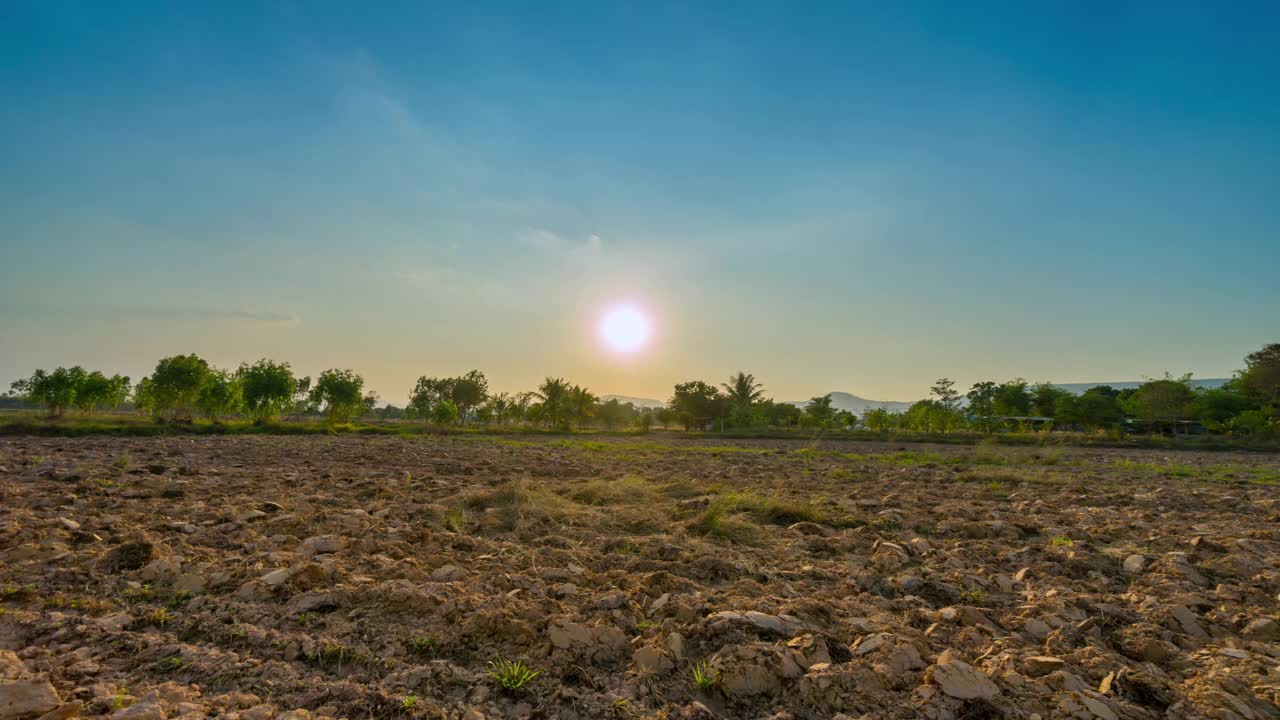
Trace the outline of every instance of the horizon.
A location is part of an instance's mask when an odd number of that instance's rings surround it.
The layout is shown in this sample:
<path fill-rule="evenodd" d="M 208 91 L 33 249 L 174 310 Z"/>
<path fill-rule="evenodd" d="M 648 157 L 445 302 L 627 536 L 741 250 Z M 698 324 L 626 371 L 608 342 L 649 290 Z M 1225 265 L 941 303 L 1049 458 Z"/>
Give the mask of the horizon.
<path fill-rule="evenodd" d="M 388 402 L 402 404 L 416 378 L 483 370 L 496 390 L 527 391 L 552 374 L 599 392 L 666 401 L 674 383 L 695 378 L 718 384 L 738 369 L 754 373 L 778 401 L 838 390 L 881 402 L 924 398 L 935 379 L 1076 383 L 1188 373 L 1197 378 L 1230 378 L 1249 353 L 1280 335 L 1280 242 L 1280 84 L 1280 58 L 1270 36 L 1280 9 L 1263 3 L 1223 9 L 1134 5 L 848 6 L 790 15 L 766 5 L 580 5 L 569 22 L 525 6 L 341 8 L 234 2 L 197 8 L 15 3 L 0 10 L 0 102 L 13 111 L 0 116 L 0 339 L 4 386 L 37 368 L 71 364 L 142 378 L 161 356 L 193 352 L 226 369 L 264 357 L 293 362 L 299 376 L 352 367 Z"/>

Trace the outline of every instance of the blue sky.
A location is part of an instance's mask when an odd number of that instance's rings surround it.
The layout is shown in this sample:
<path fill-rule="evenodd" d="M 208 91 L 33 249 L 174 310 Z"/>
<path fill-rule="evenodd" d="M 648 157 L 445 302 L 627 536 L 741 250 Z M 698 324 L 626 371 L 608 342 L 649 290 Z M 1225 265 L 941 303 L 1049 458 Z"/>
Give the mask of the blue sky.
<path fill-rule="evenodd" d="M 565 375 L 598 391 L 666 397 L 673 382 L 753 371 L 775 397 L 793 399 L 837 389 L 888 400 L 921 397 L 933 379 L 1121 380 L 1166 372 L 1226 376 L 1247 352 L 1280 338 L 1280 54 L 1272 36 L 1280 11 L 1267 3 L 610 4 L 72 3 L 6 2 L 0 13 L 0 368 L 6 382 L 40 366 L 77 363 L 142 376 L 160 355 L 196 351 L 223 367 L 264 356 L 289 360 L 303 372 L 353 366 L 388 400 L 401 400 L 416 377 L 484 368 L 497 389 L 526 390 L 547 374 Z M 649 309 L 657 330 L 650 348 L 622 359 L 600 347 L 592 323 L 607 307 L 626 299 Z"/>

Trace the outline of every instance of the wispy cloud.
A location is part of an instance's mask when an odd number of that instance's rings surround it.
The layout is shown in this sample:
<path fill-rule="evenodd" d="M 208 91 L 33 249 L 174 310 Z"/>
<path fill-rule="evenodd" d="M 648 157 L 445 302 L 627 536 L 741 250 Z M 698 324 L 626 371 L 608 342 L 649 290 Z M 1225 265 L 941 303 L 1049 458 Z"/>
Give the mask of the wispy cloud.
<path fill-rule="evenodd" d="M 538 251 L 552 253 L 567 253 L 581 255 L 594 255 L 603 251 L 604 245 L 602 238 L 597 234 L 591 233 L 581 240 L 574 240 L 543 228 L 532 228 L 519 235 L 518 241 L 521 245 Z"/>

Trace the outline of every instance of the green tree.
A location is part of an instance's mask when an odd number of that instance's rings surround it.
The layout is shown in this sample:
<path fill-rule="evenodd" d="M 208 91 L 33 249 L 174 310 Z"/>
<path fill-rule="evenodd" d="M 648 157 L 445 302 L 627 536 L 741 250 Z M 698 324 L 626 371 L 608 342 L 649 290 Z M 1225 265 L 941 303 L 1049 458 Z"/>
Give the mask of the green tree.
<path fill-rule="evenodd" d="M 506 424 L 509 419 L 510 413 L 510 409 L 513 403 L 513 399 L 509 393 L 501 392 L 490 396 L 486 402 L 484 415 L 491 422 L 495 422 L 499 424 Z"/>
<path fill-rule="evenodd" d="M 1032 414 L 1043 417 L 1056 417 L 1056 411 L 1059 399 L 1065 396 L 1072 396 L 1069 392 L 1048 383 L 1040 383 L 1030 389 L 1030 409 Z"/>
<path fill-rule="evenodd" d="M 1190 374 L 1174 379 L 1167 374 L 1164 379 L 1150 380 L 1142 384 L 1128 401 L 1128 410 L 1138 418 L 1161 426 L 1185 418 L 1196 396 L 1190 386 Z"/>
<path fill-rule="evenodd" d="M 97 408 L 105 408 L 112 409 L 119 406 L 128 395 L 129 385 L 129 377 L 115 375 L 109 378 L 99 371 L 94 371 L 81 375 L 75 394 L 75 407 L 91 415 Z"/>
<path fill-rule="evenodd" d="M 255 421 L 262 422 L 273 420 L 294 407 L 296 395 L 300 389 L 288 362 L 278 363 L 264 358 L 252 365 L 242 364 L 237 373 L 240 383 L 244 407 Z M 306 378 L 309 392 L 310 379 Z"/>
<path fill-rule="evenodd" d="M 1028 389 L 1028 383 L 1021 378 L 1009 381 L 997 386 L 993 400 L 993 414 L 1003 416 L 1026 416 L 1030 414 L 1031 408 L 1031 395 Z"/>
<path fill-rule="evenodd" d="M 983 381 L 974 384 L 966 394 L 970 414 L 974 416 L 976 424 L 988 432 L 993 432 L 994 426 L 995 402 L 999 386 L 990 381 Z"/>
<path fill-rule="evenodd" d="M 224 370 L 211 370 L 208 378 L 201 388 L 196 401 L 196 407 L 203 416 L 216 423 L 220 422 L 221 418 L 237 414 L 242 408 L 242 379 L 237 375 Z"/>
<path fill-rule="evenodd" d="M 432 378 L 424 376 L 418 379 L 410 395 L 409 409 L 413 411 L 415 416 L 427 420 L 432 418 L 432 408 L 437 404 L 444 401 L 453 402 L 453 388 L 455 380 L 451 378 Z"/>
<path fill-rule="evenodd" d="M 313 407 L 310 401 L 310 393 L 312 380 L 310 376 L 304 376 L 295 380 L 295 391 L 291 408 L 291 412 L 296 415 L 305 415 L 312 411 Z"/>
<path fill-rule="evenodd" d="M 612 398 L 600 404 L 596 409 L 596 416 L 606 429 L 613 429 L 620 426 L 624 426 L 638 414 L 635 407 L 630 403 L 622 403 L 616 398 Z"/>
<path fill-rule="evenodd" d="M 534 399 L 538 396 L 534 393 L 530 392 L 522 392 L 515 395 L 512 399 L 506 414 L 513 422 L 519 422 L 533 420 L 529 416 L 531 409 L 534 405 Z"/>
<path fill-rule="evenodd" d="M 1120 393 L 1109 386 L 1098 386 L 1087 389 L 1080 397 L 1069 393 L 1059 396 L 1055 402 L 1053 417 L 1057 423 L 1076 425 L 1091 429 L 1101 428 L 1118 422 L 1124 415 L 1117 397 Z"/>
<path fill-rule="evenodd" d="M 879 432 L 891 429 L 895 426 L 895 419 L 892 413 L 883 408 L 869 408 L 864 411 L 862 422 L 864 427 L 873 431 Z"/>
<path fill-rule="evenodd" d="M 962 396 L 957 389 L 956 391 L 954 381 L 944 377 L 938 380 L 931 388 L 931 393 L 945 409 L 954 410 L 959 407 L 959 402 Z"/>
<path fill-rule="evenodd" d="M 781 428 L 799 425 L 803 412 L 800 408 L 790 403 L 781 403 L 768 399 L 760 403 L 757 410 L 767 426 Z"/>
<path fill-rule="evenodd" d="M 1280 343 L 1273 343 L 1265 346 L 1261 349 L 1246 356 L 1245 361 L 1246 367 L 1239 374 L 1237 383 L 1240 389 L 1247 397 L 1260 406 L 1280 407 Z"/>
<path fill-rule="evenodd" d="M 832 404 L 832 395 L 829 393 L 822 396 L 818 396 L 811 398 L 804 408 L 804 414 L 806 419 L 814 425 L 821 427 L 825 427 L 830 424 L 834 416 L 835 411 Z"/>
<path fill-rule="evenodd" d="M 77 393 L 81 388 L 87 375 L 80 366 L 69 368 L 60 367 L 49 373 L 39 368 L 28 378 L 14 382 L 10 385 L 12 392 L 27 402 L 44 408 L 51 417 L 61 416 L 67 409 L 75 405 L 77 398 Z"/>
<path fill-rule="evenodd" d="M 450 386 L 450 398 L 457 407 L 460 417 L 464 420 L 478 407 L 483 404 L 488 394 L 488 387 L 487 380 L 484 374 L 478 370 L 472 370 L 462 376 L 452 379 Z"/>
<path fill-rule="evenodd" d="M 761 400 L 764 395 L 763 386 L 755 380 L 753 375 L 740 371 L 730 377 L 727 383 L 722 384 L 727 399 L 731 407 L 738 408 L 745 407 L 749 408 Z"/>
<path fill-rule="evenodd" d="M 568 409 L 570 418 L 580 429 L 593 416 L 597 397 L 585 388 L 575 385 L 569 390 L 568 401 Z"/>
<path fill-rule="evenodd" d="M 688 432 L 695 427 L 700 428 L 720 416 L 725 400 L 717 388 L 703 381 L 696 380 L 675 385 L 673 395 L 667 403 Z"/>
<path fill-rule="evenodd" d="M 210 367 L 206 361 L 194 354 L 171 356 L 160 360 L 150 378 L 148 393 L 151 409 L 156 416 L 189 417 L 194 409 L 201 390 L 210 377 Z"/>
<path fill-rule="evenodd" d="M 562 378 L 546 377 L 543 383 L 535 394 L 541 401 L 541 416 L 550 426 L 556 428 L 567 427 L 570 414 L 570 393 L 572 388 L 567 381 Z"/>
<path fill-rule="evenodd" d="M 1217 430 L 1226 427 L 1233 418 L 1244 412 L 1253 408 L 1253 404 L 1248 397 L 1239 391 L 1235 382 L 1231 381 L 1219 388 L 1198 390 L 1188 409 L 1189 415 L 1200 421 L 1207 427 Z"/>
<path fill-rule="evenodd" d="M 332 423 L 348 422 L 359 415 L 364 408 L 363 386 L 364 382 L 363 378 L 351 370 L 331 369 L 321 373 L 311 391 L 311 400 L 316 406 L 321 407 Z"/>
<path fill-rule="evenodd" d="M 858 416 L 852 412 L 847 410 L 840 410 L 835 413 L 834 420 L 835 424 L 842 428 L 851 430 L 857 427 L 859 420 Z"/>
<path fill-rule="evenodd" d="M 459 411 L 456 405 L 450 400 L 445 399 L 435 403 L 431 407 L 428 416 L 431 422 L 437 425 L 444 426 L 455 424 L 459 418 Z"/>

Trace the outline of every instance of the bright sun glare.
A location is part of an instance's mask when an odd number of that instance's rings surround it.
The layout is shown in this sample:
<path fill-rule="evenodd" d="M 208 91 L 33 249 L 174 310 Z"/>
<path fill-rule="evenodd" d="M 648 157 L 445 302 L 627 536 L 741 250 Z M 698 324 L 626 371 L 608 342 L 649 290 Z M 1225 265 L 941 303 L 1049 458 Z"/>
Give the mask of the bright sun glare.
<path fill-rule="evenodd" d="M 631 305 L 623 305 L 611 308 L 603 315 L 599 328 L 601 337 L 607 346 L 616 352 L 631 353 L 644 347 L 651 336 L 651 326 L 648 316 L 640 309 Z"/>

